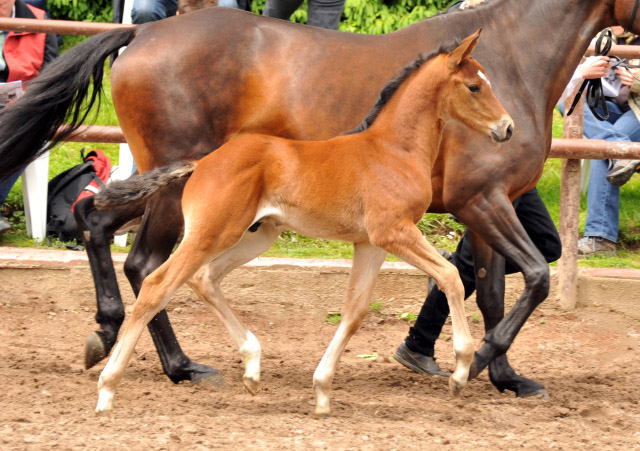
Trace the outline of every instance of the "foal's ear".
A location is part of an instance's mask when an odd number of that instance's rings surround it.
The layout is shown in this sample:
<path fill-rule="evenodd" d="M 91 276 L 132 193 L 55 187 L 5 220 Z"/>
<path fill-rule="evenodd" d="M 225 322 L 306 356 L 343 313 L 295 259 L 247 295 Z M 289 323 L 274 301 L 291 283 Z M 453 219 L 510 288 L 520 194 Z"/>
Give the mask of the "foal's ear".
<path fill-rule="evenodd" d="M 473 34 L 464 39 L 459 46 L 449 53 L 449 69 L 454 70 L 459 66 L 463 60 L 469 56 L 476 46 L 482 29 L 480 28 Z"/>

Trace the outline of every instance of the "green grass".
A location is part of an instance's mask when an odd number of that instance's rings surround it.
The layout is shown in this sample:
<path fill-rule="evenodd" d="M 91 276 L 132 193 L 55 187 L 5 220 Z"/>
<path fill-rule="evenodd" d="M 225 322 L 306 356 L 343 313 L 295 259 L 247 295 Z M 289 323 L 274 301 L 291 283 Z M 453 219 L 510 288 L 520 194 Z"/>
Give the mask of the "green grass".
<path fill-rule="evenodd" d="M 580 260 L 580 266 L 614 267 L 640 268 L 640 177 L 634 177 L 621 189 L 620 235 L 617 256 Z M 301 258 L 329 258 L 350 259 L 353 255 L 351 243 L 311 239 L 293 232 L 285 232 L 265 255 L 267 256 Z M 26 234 L 24 219 L 21 180 L 13 188 L 1 211 L 15 224 L 11 231 L 0 237 L 0 243 L 16 246 L 30 246 L 63 248 L 65 243 L 55 242 L 34 243 Z M 418 225 L 428 241 L 440 248 L 453 251 L 464 232 L 464 227 L 446 214 L 430 214 L 425 216 Z M 80 149 L 87 149 L 100 148 L 110 157 L 113 164 L 118 164 L 118 145 L 97 143 L 63 143 L 52 150 L 50 160 L 49 179 L 66 169 L 80 163 Z M 546 162 L 544 172 L 538 185 L 538 189 L 557 226 L 559 211 L 561 160 L 551 159 Z M 110 95 L 109 68 L 105 63 L 104 94 L 100 110 L 92 119 L 91 123 L 102 125 L 117 125 L 118 121 L 114 111 Z M 562 119 L 556 111 L 553 126 L 553 137 L 562 137 Z M 583 230 L 586 217 L 586 198 L 583 194 L 581 202 L 580 230 Z M 125 251 L 129 249 L 113 247 L 113 251 Z M 393 256 L 389 256 L 389 260 L 398 260 Z"/>

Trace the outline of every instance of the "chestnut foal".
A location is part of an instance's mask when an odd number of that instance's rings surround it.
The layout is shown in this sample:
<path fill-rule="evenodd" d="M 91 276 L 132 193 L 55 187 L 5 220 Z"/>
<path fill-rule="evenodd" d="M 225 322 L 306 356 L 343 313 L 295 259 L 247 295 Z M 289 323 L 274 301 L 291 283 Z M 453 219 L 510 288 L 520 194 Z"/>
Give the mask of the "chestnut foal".
<path fill-rule="evenodd" d="M 145 279 L 126 328 L 99 379 L 97 413 L 112 411 L 114 393 L 142 331 L 155 314 L 165 307 L 175 290 L 186 282 L 211 305 L 238 345 L 245 366 L 244 385 L 254 394 L 259 384 L 260 346 L 253 334 L 238 320 L 221 293 L 220 282 L 228 272 L 266 251 L 284 228 L 310 236 L 354 242 L 354 259 L 341 323 L 314 374 L 315 414 L 330 414 L 330 389 L 340 356 L 367 313 L 375 280 L 388 252 L 429 274 L 447 295 L 451 310 L 456 365 L 448 383 L 454 396 L 466 385 L 474 350 L 464 310 L 464 291 L 456 269 L 426 242 L 415 225 L 427 210 L 431 199 L 431 171 L 441 139 L 442 130 L 449 121 L 458 121 L 501 142 L 510 138 L 514 124 L 493 93 L 484 70 L 470 55 L 478 40 L 480 30 L 452 50 L 419 57 L 384 88 L 376 105 L 357 131 L 325 141 L 303 142 L 262 135 L 250 135 L 231 141 L 198 162 L 179 163 L 109 185 L 96 197 L 95 204 L 100 209 L 113 208 L 125 202 L 143 201 L 156 190 L 190 174 L 182 199 L 185 222 L 184 239 L 171 258 Z"/>

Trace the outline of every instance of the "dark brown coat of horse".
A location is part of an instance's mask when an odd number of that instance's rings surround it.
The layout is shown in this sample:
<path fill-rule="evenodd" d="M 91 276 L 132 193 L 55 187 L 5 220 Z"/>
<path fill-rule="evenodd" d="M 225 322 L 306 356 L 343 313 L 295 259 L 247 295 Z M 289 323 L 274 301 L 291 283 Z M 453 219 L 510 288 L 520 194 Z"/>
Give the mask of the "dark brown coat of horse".
<path fill-rule="evenodd" d="M 466 36 L 483 27 L 483 40 L 474 53 L 491 78 L 496 93 L 512 117 L 517 131 L 509 143 L 499 144 L 454 124 L 447 128 L 433 174 L 433 200 L 429 211 L 451 212 L 471 230 L 477 276 L 477 300 L 485 320 L 484 346 L 475 353 L 473 375 L 489 366 L 491 380 L 499 390 L 512 389 L 519 397 L 545 393 L 542 385 L 516 374 L 510 367 L 505 354 L 528 316 L 548 296 L 549 267 L 519 222 L 511 202 L 537 184 L 550 148 L 553 107 L 595 33 L 608 26 L 630 24 L 631 32 L 640 33 L 640 19 L 631 17 L 636 0 L 490 0 L 476 7 L 434 17 L 385 36 L 356 35 L 303 26 L 224 8 L 211 8 L 130 29 L 103 33 L 72 49 L 47 68 L 17 103 L 0 114 L 0 175 L 10 174 L 33 158 L 67 116 L 75 125 L 84 117 L 78 109 L 88 94 L 90 76 L 100 87 L 104 59 L 119 47 L 128 46 L 112 68 L 112 93 L 116 111 L 138 167 L 144 171 L 180 160 L 198 159 L 230 139 L 248 133 L 262 133 L 296 139 L 325 139 L 357 126 L 382 86 L 396 70 L 423 52 L 429 52 L 441 42 Z M 135 243 L 124 268 L 137 295 L 144 278 L 168 258 L 183 224 L 179 208 L 180 190 L 172 189 L 144 204 L 107 214 L 96 212 L 90 199 L 78 206 L 76 216 L 85 236 L 97 290 L 99 331 L 88 340 L 87 365 L 92 365 L 107 355 L 114 343 L 124 312 L 109 252 L 109 236 L 128 220 L 144 215 Z M 173 381 L 217 378 L 217 371 L 192 361 L 180 350 L 164 310 L 148 325 L 166 372 Z M 526 287 L 513 309 L 504 317 L 504 257 L 523 271 Z"/>

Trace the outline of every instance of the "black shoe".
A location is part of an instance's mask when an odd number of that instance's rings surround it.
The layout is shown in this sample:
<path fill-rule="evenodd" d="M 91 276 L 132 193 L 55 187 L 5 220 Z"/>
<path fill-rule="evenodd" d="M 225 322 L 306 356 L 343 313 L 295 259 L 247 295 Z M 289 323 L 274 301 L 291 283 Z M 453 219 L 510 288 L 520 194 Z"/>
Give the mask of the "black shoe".
<path fill-rule="evenodd" d="M 399 347 L 393 357 L 397 361 L 406 367 L 416 372 L 424 374 L 441 376 L 448 377 L 452 374 L 450 373 L 442 371 L 438 364 L 436 363 L 435 358 L 411 351 L 404 342 Z"/>
<path fill-rule="evenodd" d="M 442 249 L 436 249 L 440 255 L 444 257 L 447 261 L 451 262 L 453 258 L 453 253 L 447 251 Z M 436 284 L 434 279 L 433 278 L 429 278 L 428 287 L 427 293 L 430 293 L 435 286 Z"/>
<path fill-rule="evenodd" d="M 640 160 L 615 160 L 615 162 L 607 174 L 606 179 L 613 185 L 618 187 L 623 185 L 630 179 L 632 175 L 640 169 Z"/>
<path fill-rule="evenodd" d="M 8 220 L 2 216 L 0 216 L 0 235 L 10 230 L 11 226 Z"/>

